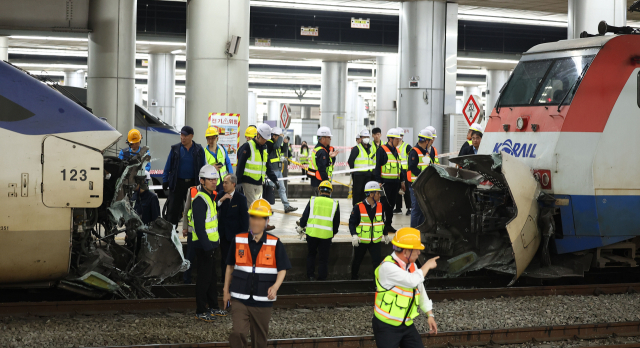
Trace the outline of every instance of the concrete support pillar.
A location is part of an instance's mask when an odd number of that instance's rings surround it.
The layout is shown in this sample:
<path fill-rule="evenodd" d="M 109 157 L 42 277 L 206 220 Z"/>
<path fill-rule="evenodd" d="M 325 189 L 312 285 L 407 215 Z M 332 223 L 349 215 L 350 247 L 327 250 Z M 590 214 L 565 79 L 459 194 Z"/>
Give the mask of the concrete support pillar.
<path fill-rule="evenodd" d="M 179 97 L 175 97 L 175 109 L 176 121 L 175 128 L 179 130 L 185 125 L 185 97 L 183 96 L 177 96 Z"/>
<path fill-rule="evenodd" d="M 466 86 L 464 87 L 463 96 L 463 104 L 466 103 L 466 102 L 470 95 L 477 95 L 481 96 L 481 91 L 479 87 L 477 86 Z"/>
<path fill-rule="evenodd" d="M 397 127 L 397 108 L 395 107 L 398 99 L 398 60 L 397 56 L 384 56 L 377 57 L 376 80 L 376 115 L 374 127 L 380 127 L 382 132 L 383 141 L 386 141 L 384 137 L 389 129 Z"/>
<path fill-rule="evenodd" d="M 486 99 L 485 108 L 485 114 L 486 116 L 490 115 L 496 103 L 499 96 L 500 91 L 503 86 L 507 81 L 510 75 L 510 71 L 506 70 L 488 70 L 486 79 L 487 81 Z"/>
<path fill-rule="evenodd" d="M 135 50 L 136 32 L 136 0 L 91 0 L 89 8 L 89 25 L 91 30 L 88 36 L 88 53 L 87 103 L 97 117 L 103 117 L 123 135 L 118 144 L 118 148 L 126 147 L 125 141 L 128 131 L 134 127 Z"/>
<path fill-rule="evenodd" d="M 348 81 L 347 85 L 346 102 L 345 106 L 346 110 L 345 127 L 345 146 L 356 146 L 355 140 L 356 134 L 358 134 L 360 130 L 357 125 L 358 113 L 358 83 L 355 81 Z"/>
<path fill-rule="evenodd" d="M 64 74 L 64 84 L 65 86 L 81 88 L 85 88 L 85 71 L 83 70 L 76 70 L 74 71 L 65 71 Z"/>
<path fill-rule="evenodd" d="M 135 91 L 135 95 L 134 100 L 135 104 L 137 104 L 141 106 L 143 106 L 143 89 L 139 87 L 135 87 L 134 89 Z"/>
<path fill-rule="evenodd" d="M 322 62 L 321 79 L 321 113 L 320 126 L 324 126 L 329 127 L 333 135 L 331 144 L 335 147 L 340 146 L 345 146 L 345 129 L 346 107 L 347 73 L 347 62 Z M 338 161 L 344 161 L 344 151 L 341 151 L 338 157 Z"/>
<path fill-rule="evenodd" d="M 609 25 L 618 26 L 626 26 L 627 4 L 627 0 L 568 0 L 568 38 L 571 39 L 579 38 L 582 32 L 586 31 L 590 34 L 598 34 L 598 25 L 600 21 L 605 20 Z"/>
<path fill-rule="evenodd" d="M 257 96 L 255 92 L 249 91 L 248 94 L 248 115 L 247 120 L 248 124 L 246 125 L 256 125 L 257 121 L 257 115 L 256 108 L 257 100 Z"/>
<path fill-rule="evenodd" d="M 194 140 L 202 144 L 206 142 L 205 135 L 209 113 L 215 112 L 226 113 L 236 113 L 241 115 L 239 133 L 243 135 L 247 127 L 248 109 L 249 33 L 249 0 L 190 0 L 187 4 L 187 65 L 186 88 L 186 124 L 194 128 L 195 135 Z M 228 43 L 233 36 L 241 37 L 237 52 L 232 57 L 226 53 Z M 245 142 L 244 137 L 240 135 L 240 144 Z"/>
<path fill-rule="evenodd" d="M 280 120 L 279 122 L 280 105 L 278 101 L 273 100 L 269 100 L 268 103 L 268 118 L 266 118 L 270 121 L 276 121 L 276 123 L 279 127 Z"/>
<path fill-rule="evenodd" d="M 154 115 L 171 125 L 175 125 L 175 55 L 168 53 L 149 54 L 148 79 L 148 110 Z"/>
<path fill-rule="evenodd" d="M 8 61 L 8 37 L 2 36 L 0 36 L 0 60 L 3 61 Z"/>
<path fill-rule="evenodd" d="M 302 106 L 301 109 L 301 119 L 311 119 L 311 106 Z"/>
<path fill-rule="evenodd" d="M 413 128 L 414 139 L 404 139 L 412 144 L 418 139 L 415 135 L 420 130 L 430 125 L 439 130 L 443 129 L 445 93 L 445 72 L 447 3 L 438 1 L 413 1 L 402 3 L 400 11 L 399 58 L 399 81 L 398 126 L 405 128 Z M 438 137 L 435 141 L 436 148 L 442 149 L 442 137 Z"/>

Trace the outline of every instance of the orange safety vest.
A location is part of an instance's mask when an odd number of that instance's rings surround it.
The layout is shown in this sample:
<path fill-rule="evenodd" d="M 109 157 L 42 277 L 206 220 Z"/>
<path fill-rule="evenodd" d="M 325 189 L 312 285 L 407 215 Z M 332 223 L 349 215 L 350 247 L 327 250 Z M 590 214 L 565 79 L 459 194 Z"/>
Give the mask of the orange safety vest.
<path fill-rule="evenodd" d="M 401 162 L 398 157 L 394 156 L 387 145 L 383 145 L 382 148 L 386 153 L 387 157 L 387 163 L 380 168 L 380 175 L 382 179 L 399 179 L 401 171 Z"/>
<path fill-rule="evenodd" d="M 413 149 L 417 152 L 419 159 L 418 167 L 422 163 L 422 159 L 424 156 L 419 147 L 420 146 L 415 146 Z M 412 182 L 418 177 L 413 175 L 410 169 L 408 169 L 407 174 L 407 180 L 410 182 Z"/>
<path fill-rule="evenodd" d="M 233 274 L 233 278 L 230 288 L 230 295 L 235 298 L 246 300 L 252 296 L 255 301 L 276 301 L 268 299 L 268 288 L 274 284 L 278 273 L 276 262 L 276 247 L 278 238 L 266 232 L 266 240 L 261 247 L 256 260 L 252 260 L 251 252 L 249 246 L 250 233 L 242 233 L 235 236 L 235 264 Z M 256 289 L 252 289 L 253 278 L 250 274 L 258 274 Z"/>
<path fill-rule="evenodd" d="M 318 154 L 315 147 L 313 151 L 312 150 L 309 166 L 307 169 L 307 176 L 310 177 L 315 178 L 318 180 L 322 181 L 321 175 L 317 169 L 316 154 Z M 333 165 L 330 164 L 326 169 L 330 181 L 332 175 L 333 169 Z M 329 146 L 329 152 L 333 152 L 335 147 Z M 325 151 L 327 150 L 323 147 L 320 149 Z M 326 154 L 329 155 L 329 153 Z M 331 164 L 331 158 L 330 161 Z"/>

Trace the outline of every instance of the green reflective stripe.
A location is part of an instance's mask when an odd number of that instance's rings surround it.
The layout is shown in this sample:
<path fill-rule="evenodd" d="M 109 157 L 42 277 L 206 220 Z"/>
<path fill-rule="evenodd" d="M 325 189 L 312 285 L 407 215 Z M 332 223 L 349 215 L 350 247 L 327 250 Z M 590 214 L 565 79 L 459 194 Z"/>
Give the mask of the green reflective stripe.
<path fill-rule="evenodd" d="M 217 185 L 219 185 L 227 174 L 228 176 L 228 170 L 227 170 L 225 154 L 221 146 L 218 146 L 217 153 L 215 156 L 211 153 L 208 146 L 205 152 L 205 157 L 208 164 L 212 165 L 220 163 L 222 166 L 219 172 L 219 177 L 217 181 Z M 222 158 L 222 161 L 219 161 L 218 158 Z"/>
<path fill-rule="evenodd" d="M 375 153 L 373 147 L 369 148 L 371 152 L 367 154 L 366 150 L 362 144 L 358 144 L 357 147 L 359 151 L 358 155 L 354 161 L 354 168 L 363 168 L 373 166 L 376 164 L 373 160 Z M 373 171 L 370 169 L 366 171 Z"/>
<path fill-rule="evenodd" d="M 336 201 L 327 197 L 319 196 L 310 198 L 310 214 L 307 222 L 306 233 L 308 236 L 324 239 L 328 239 L 333 237 L 333 221 L 338 205 Z"/>
<path fill-rule="evenodd" d="M 399 178 L 400 172 L 400 162 L 398 158 L 390 151 L 384 150 L 387 155 L 387 162 L 381 169 L 381 177 L 384 179 L 394 179 Z"/>
<path fill-rule="evenodd" d="M 375 271 L 376 288 L 377 287 L 375 298 L 374 314 L 378 319 L 392 326 L 399 326 L 403 324 L 409 326 L 413 324 L 413 319 L 418 316 L 418 307 L 420 299 L 420 294 L 417 288 L 410 288 L 398 286 L 388 289 L 381 286 L 379 279 L 379 274 L 380 266 L 378 266 Z M 397 265 L 393 257 L 389 255 L 385 258 L 383 262 L 391 262 Z"/>
<path fill-rule="evenodd" d="M 317 171 L 316 154 L 321 149 L 326 151 L 327 150 L 320 146 L 315 148 L 314 147 L 310 161 L 309 165 L 308 170 L 310 176 L 314 176 Z M 334 164 L 330 164 L 326 169 L 329 180 L 331 180 L 333 171 L 333 165 Z M 330 163 L 331 163 L 331 159 L 330 158 Z M 327 155 L 329 155 L 328 152 Z"/>
<path fill-rule="evenodd" d="M 256 145 L 255 140 L 250 140 L 249 143 L 250 149 L 251 151 L 249 159 L 245 162 L 245 169 L 243 175 L 248 177 L 256 181 L 262 182 L 264 179 L 266 171 L 266 164 L 268 155 L 266 149 L 263 150 L 261 154 Z"/>
<path fill-rule="evenodd" d="M 273 145 L 275 149 L 276 157 L 274 158 L 269 159 L 269 162 L 272 163 L 277 163 L 281 162 L 282 153 L 280 148 L 275 147 L 275 142 L 274 144 L 273 140 L 268 140 L 269 143 L 270 141 Z"/>
<path fill-rule="evenodd" d="M 198 192 L 192 200 L 192 207 L 194 201 L 199 197 L 205 200 L 207 204 L 208 208 L 207 213 L 205 220 L 205 229 L 209 240 L 216 243 L 219 239 L 218 227 L 217 212 L 216 204 L 211 200 L 210 196 L 202 192 Z M 198 237 L 194 229 L 192 233 L 192 241 L 197 241 Z M 192 216 L 192 210 L 190 209 L 187 216 Z M 190 218 L 190 227 L 192 222 L 193 218 Z"/>
<path fill-rule="evenodd" d="M 398 153 L 401 164 L 401 167 L 405 170 L 409 169 L 408 168 L 408 162 L 407 147 L 409 146 L 407 142 L 403 142 L 399 148 L 398 149 Z"/>
<path fill-rule="evenodd" d="M 366 211 L 365 203 L 361 202 L 358 207 L 360 212 L 361 218 L 360 224 L 356 228 L 356 232 L 359 238 L 360 242 L 364 244 L 373 243 L 377 243 L 381 241 L 383 234 L 384 227 L 384 223 L 382 215 L 382 209 L 378 210 L 379 203 L 375 206 L 376 211 L 373 222 L 369 217 Z"/>

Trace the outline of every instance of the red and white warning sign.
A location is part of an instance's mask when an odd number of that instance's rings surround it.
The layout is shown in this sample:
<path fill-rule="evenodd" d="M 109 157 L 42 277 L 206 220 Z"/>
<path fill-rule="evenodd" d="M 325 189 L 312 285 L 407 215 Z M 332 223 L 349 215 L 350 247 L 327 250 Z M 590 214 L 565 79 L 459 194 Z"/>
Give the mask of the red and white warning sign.
<path fill-rule="evenodd" d="M 468 124 L 471 125 L 476 122 L 481 111 L 481 107 L 480 98 L 478 95 L 470 95 L 465 104 L 463 108 L 462 112 Z"/>
<path fill-rule="evenodd" d="M 291 120 L 288 109 L 288 105 L 283 103 L 280 116 L 281 124 L 283 129 L 287 129 L 289 126 L 291 122 Z"/>

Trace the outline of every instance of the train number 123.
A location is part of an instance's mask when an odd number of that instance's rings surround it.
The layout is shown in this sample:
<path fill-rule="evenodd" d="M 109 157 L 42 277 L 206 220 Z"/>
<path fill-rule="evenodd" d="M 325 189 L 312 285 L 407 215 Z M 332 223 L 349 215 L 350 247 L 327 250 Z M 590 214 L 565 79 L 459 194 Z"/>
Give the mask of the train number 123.
<path fill-rule="evenodd" d="M 68 170 L 64 169 L 61 172 L 63 177 L 63 181 L 69 180 L 70 181 L 78 181 L 78 179 L 81 181 L 86 181 L 87 179 L 87 171 L 83 169 L 79 170 L 73 169 L 69 170 L 67 176 L 67 171 Z"/>

